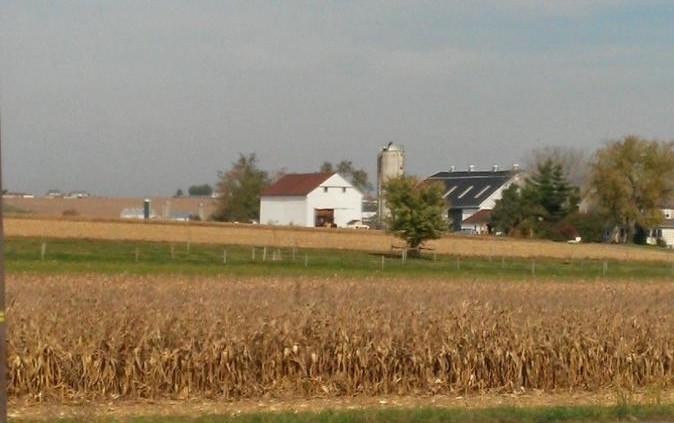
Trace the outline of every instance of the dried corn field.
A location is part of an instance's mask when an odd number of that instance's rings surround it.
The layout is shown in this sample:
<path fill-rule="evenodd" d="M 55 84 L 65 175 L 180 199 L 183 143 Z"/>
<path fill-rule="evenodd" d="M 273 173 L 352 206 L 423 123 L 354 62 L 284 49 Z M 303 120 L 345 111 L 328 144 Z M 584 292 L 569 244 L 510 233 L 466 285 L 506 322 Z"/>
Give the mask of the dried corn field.
<path fill-rule="evenodd" d="M 382 252 L 390 251 L 392 243 L 400 243 L 391 236 L 376 230 L 360 230 L 313 228 L 276 227 L 261 225 L 210 223 L 193 223 L 189 224 L 162 222 L 149 223 L 124 221 L 71 219 L 23 218 L 4 218 L 6 236 L 48 238 L 182 242 L 210 244 L 230 244 L 255 246 L 339 249 Z M 633 247 L 601 244 L 580 244 L 574 245 L 556 242 L 535 240 L 521 240 L 487 237 L 449 236 L 428 243 L 438 254 L 471 256 L 538 257 L 569 259 L 597 259 L 674 262 L 674 252 L 662 249 Z"/>
<path fill-rule="evenodd" d="M 508 392 L 536 389 L 551 391 L 590 391 L 612 387 L 671 386 L 674 381 L 674 286 L 670 283 L 524 283 L 485 281 L 416 281 L 248 279 L 84 275 L 46 276 L 13 273 L 8 279 L 9 353 L 9 388 L 12 398 L 46 400 L 123 398 L 198 398 L 323 397 L 394 394 L 409 395 L 474 392 Z"/>

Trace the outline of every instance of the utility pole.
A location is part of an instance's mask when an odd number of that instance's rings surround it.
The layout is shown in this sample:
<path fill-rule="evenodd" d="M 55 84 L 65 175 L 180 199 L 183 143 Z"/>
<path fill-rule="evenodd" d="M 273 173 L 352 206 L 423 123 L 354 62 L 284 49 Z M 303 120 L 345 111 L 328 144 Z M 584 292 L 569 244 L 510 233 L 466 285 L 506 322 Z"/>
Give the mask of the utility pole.
<path fill-rule="evenodd" d="M 6 365 L 7 361 L 6 342 L 5 302 L 5 289 L 4 266 L 4 242 L 3 213 L 2 209 L 3 205 L 2 193 L 2 157 L 1 150 L 2 128 L 0 122 L 0 422 L 7 422 L 7 384 L 6 375 L 7 369 Z"/>

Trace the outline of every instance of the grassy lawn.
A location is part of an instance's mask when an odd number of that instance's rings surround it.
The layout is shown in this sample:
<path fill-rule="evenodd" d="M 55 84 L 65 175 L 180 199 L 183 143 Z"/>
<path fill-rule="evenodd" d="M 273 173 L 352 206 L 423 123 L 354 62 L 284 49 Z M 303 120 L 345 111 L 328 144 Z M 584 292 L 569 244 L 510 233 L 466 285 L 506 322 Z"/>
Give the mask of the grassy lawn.
<path fill-rule="evenodd" d="M 263 247 L 254 248 L 233 245 L 221 246 L 179 243 L 153 242 L 19 238 L 8 238 L 5 244 L 6 267 L 9 272 L 29 271 L 43 273 L 91 272 L 146 274 L 165 274 L 208 275 L 223 274 L 247 276 L 329 276 L 380 277 L 400 276 L 505 278 L 522 280 L 544 278 L 577 279 L 608 278 L 663 279 L 674 278 L 674 268 L 668 263 L 625 261 L 540 259 L 533 260 L 496 257 L 458 257 L 426 255 L 420 258 L 409 258 L 405 264 L 395 255 L 386 256 L 362 251 L 278 248 L 266 248 L 266 258 Z M 42 245 L 44 241 L 46 245 L 44 261 L 42 259 Z M 226 265 L 223 260 L 226 250 Z"/>
<path fill-rule="evenodd" d="M 585 421 L 598 422 L 634 421 L 653 422 L 667 422 L 674 421 L 674 405 L 650 405 L 646 406 L 563 406 L 541 407 L 505 407 L 478 409 L 457 408 L 453 409 L 443 408 L 390 409 L 381 410 L 365 409 L 358 410 L 309 412 L 260 413 L 231 416 L 170 417 L 166 416 L 156 417 L 103 418 L 98 420 L 70 418 L 55 420 L 62 423 L 91 421 L 100 422 L 158 423 L 162 422 L 173 423 L 262 423 L 268 422 L 299 423 L 442 423 L 462 422 L 489 423 L 495 422 L 504 423 L 581 422 Z M 9 421 L 28 423 L 35 420 L 14 419 Z"/>

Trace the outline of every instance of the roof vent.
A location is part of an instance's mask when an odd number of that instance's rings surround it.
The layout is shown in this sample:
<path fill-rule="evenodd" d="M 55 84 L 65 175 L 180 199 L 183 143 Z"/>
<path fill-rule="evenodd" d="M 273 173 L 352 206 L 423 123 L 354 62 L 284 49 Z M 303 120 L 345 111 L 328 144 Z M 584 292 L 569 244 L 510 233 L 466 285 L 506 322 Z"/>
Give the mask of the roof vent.
<path fill-rule="evenodd" d="M 456 170 L 456 166 L 452 165 L 451 167 L 450 165 L 449 172 L 454 172 Z"/>
<path fill-rule="evenodd" d="M 492 171 L 495 172 L 499 171 L 499 166 L 498 164 L 494 164 L 492 167 Z"/>
<path fill-rule="evenodd" d="M 469 172 L 473 172 L 475 169 L 475 165 L 472 165 L 472 164 L 468 166 L 468 170 Z"/>

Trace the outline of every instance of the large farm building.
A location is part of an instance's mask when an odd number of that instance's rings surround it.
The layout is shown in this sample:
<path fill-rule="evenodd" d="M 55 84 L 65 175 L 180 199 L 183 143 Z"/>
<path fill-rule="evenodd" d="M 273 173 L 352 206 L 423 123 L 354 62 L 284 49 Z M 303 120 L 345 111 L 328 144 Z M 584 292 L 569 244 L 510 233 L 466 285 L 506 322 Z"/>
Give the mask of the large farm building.
<path fill-rule="evenodd" d="M 345 227 L 349 222 L 362 219 L 362 206 L 363 194 L 348 181 L 338 173 L 307 173 L 303 174 L 289 174 L 284 176 L 263 191 L 261 195 L 260 208 L 260 224 L 291 225 L 307 227 L 315 227 L 328 226 Z"/>

